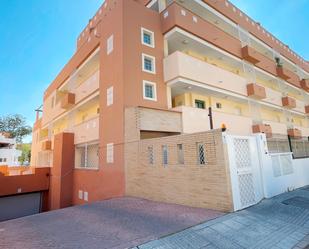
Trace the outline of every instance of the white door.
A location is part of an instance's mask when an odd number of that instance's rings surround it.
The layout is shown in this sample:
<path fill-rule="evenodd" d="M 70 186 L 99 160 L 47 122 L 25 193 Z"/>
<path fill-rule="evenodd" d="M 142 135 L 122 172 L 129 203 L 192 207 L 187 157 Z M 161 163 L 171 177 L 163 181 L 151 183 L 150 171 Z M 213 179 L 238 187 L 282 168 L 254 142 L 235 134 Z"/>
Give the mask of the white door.
<path fill-rule="evenodd" d="M 237 136 L 227 135 L 226 138 L 228 150 L 231 180 L 233 197 L 234 207 L 234 211 L 239 210 L 255 204 L 260 201 L 263 197 L 262 190 L 262 185 L 260 168 L 259 155 L 258 156 L 256 137 L 252 136 Z"/>

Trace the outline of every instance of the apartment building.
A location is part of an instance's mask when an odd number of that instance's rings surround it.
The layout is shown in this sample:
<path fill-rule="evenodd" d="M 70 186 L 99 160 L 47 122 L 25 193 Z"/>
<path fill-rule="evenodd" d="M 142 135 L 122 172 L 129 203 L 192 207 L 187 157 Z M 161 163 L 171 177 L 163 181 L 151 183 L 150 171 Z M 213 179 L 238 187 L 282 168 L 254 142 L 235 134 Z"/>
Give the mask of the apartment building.
<path fill-rule="evenodd" d="M 202 0 L 106 0 L 81 33 L 77 39 L 76 52 L 46 90 L 43 97 L 42 115 L 38 114 L 33 130 L 32 157 L 31 165 L 37 167 L 51 166 L 52 208 L 121 196 L 127 194 L 197 206 L 213 207 L 222 210 L 231 210 L 231 184 L 225 156 L 227 149 L 217 131 L 207 135 L 210 130 L 224 128 L 228 134 L 247 136 L 256 133 L 265 133 L 268 138 L 278 134 L 294 137 L 309 137 L 309 63 L 302 58 L 244 13 L 227 1 Z M 219 170 L 196 171 L 191 175 L 186 172 L 173 184 L 159 186 L 165 172 L 158 173 L 138 168 L 144 164 L 157 165 L 164 169 L 171 159 L 176 166 L 189 160 L 192 167 L 198 167 L 207 163 L 225 166 Z M 193 195 L 194 189 L 178 189 L 187 193 L 187 201 L 183 202 L 175 192 L 180 183 L 204 175 L 212 184 L 211 190 Z M 204 183 L 202 178 L 193 185 L 197 189 Z M 216 201 L 200 200 L 205 194 Z M 163 187 L 173 192 L 174 199 L 164 191 Z M 169 179 L 174 179 L 173 172 L 169 172 Z M 137 160 L 136 154 L 141 154 L 142 160 Z M 160 154 L 159 158 L 154 159 L 156 151 Z M 147 188 L 157 194 L 151 195 Z M 170 140 L 175 143 L 169 147 Z"/>
<path fill-rule="evenodd" d="M 9 134 L 0 132 L 0 166 L 10 166 L 8 167 L 14 166 L 18 166 L 19 164 L 19 157 L 20 157 L 22 153 L 21 151 L 16 149 L 16 141 L 14 138 L 10 138 Z"/>

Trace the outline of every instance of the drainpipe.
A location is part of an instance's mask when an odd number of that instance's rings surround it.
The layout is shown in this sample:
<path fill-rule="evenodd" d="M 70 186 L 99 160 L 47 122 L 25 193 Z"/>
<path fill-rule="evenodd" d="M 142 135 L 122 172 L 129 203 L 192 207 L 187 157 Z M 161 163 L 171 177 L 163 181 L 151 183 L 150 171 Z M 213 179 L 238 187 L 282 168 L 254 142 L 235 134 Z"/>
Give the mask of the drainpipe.
<path fill-rule="evenodd" d="M 209 115 L 210 128 L 212 131 L 213 127 L 213 121 L 212 108 L 210 107 L 208 108 L 209 112 L 208 117 Z"/>

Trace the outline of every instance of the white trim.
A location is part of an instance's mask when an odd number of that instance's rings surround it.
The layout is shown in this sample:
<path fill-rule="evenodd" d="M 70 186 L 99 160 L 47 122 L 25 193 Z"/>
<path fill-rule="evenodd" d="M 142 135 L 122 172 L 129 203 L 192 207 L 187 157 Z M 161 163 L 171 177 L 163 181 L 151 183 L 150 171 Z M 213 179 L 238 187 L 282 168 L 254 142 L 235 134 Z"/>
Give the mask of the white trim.
<path fill-rule="evenodd" d="M 107 38 L 106 45 L 106 51 L 107 55 L 111 54 L 113 52 L 114 48 L 114 36 L 113 34 L 111 35 Z"/>
<path fill-rule="evenodd" d="M 106 163 L 109 164 L 114 163 L 114 143 L 108 143 L 106 146 Z"/>
<path fill-rule="evenodd" d="M 153 48 L 155 48 L 155 36 L 154 32 L 145 28 L 141 27 L 141 43 L 146 46 Z M 148 34 L 147 33 L 151 36 L 151 44 L 145 43 L 144 40 L 144 33 Z"/>
<path fill-rule="evenodd" d="M 157 101 L 157 96 L 156 83 L 150 81 L 144 80 L 143 81 L 143 99 L 147 100 L 156 101 Z M 145 96 L 145 87 L 146 85 L 150 85 L 153 86 L 153 92 L 154 98 L 150 98 Z"/>
<path fill-rule="evenodd" d="M 114 96 L 113 91 L 114 93 L 113 89 L 114 90 L 113 86 L 111 86 L 107 88 L 106 91 L 106 105 L 109 106 L 113 105 L 113 94 Z"/>
<path fill-rule="evenodd" d="M 146 5 L 147 8 L 151 8 L 158 0 L 153 0 L 150 2 Z"/>
<path fill-rule="evenodd" d="M 146 54 L 142 53 L 142 71 L 153 74 L 156 74 L 156 58 L 153 56 Z M 152 71 L 145 69 L 144 64 L 145 57 L 146 58 L 148 58 L 152 60 L 152 69 L 153 69 Z"/>

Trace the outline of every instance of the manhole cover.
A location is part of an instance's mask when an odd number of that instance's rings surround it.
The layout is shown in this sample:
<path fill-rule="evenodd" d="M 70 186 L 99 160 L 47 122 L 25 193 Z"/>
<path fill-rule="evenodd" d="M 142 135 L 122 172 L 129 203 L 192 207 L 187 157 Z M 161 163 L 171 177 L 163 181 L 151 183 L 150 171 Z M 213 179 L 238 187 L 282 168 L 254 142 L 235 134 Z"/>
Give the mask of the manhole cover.
<path fill-rule="evenodd" d="M 306 209 L 309 209 L 309 198 L 302 197 L 296 196 L 298 197 L 295 197 L 282 201 L 283 204 L 290 205 Z"/>

